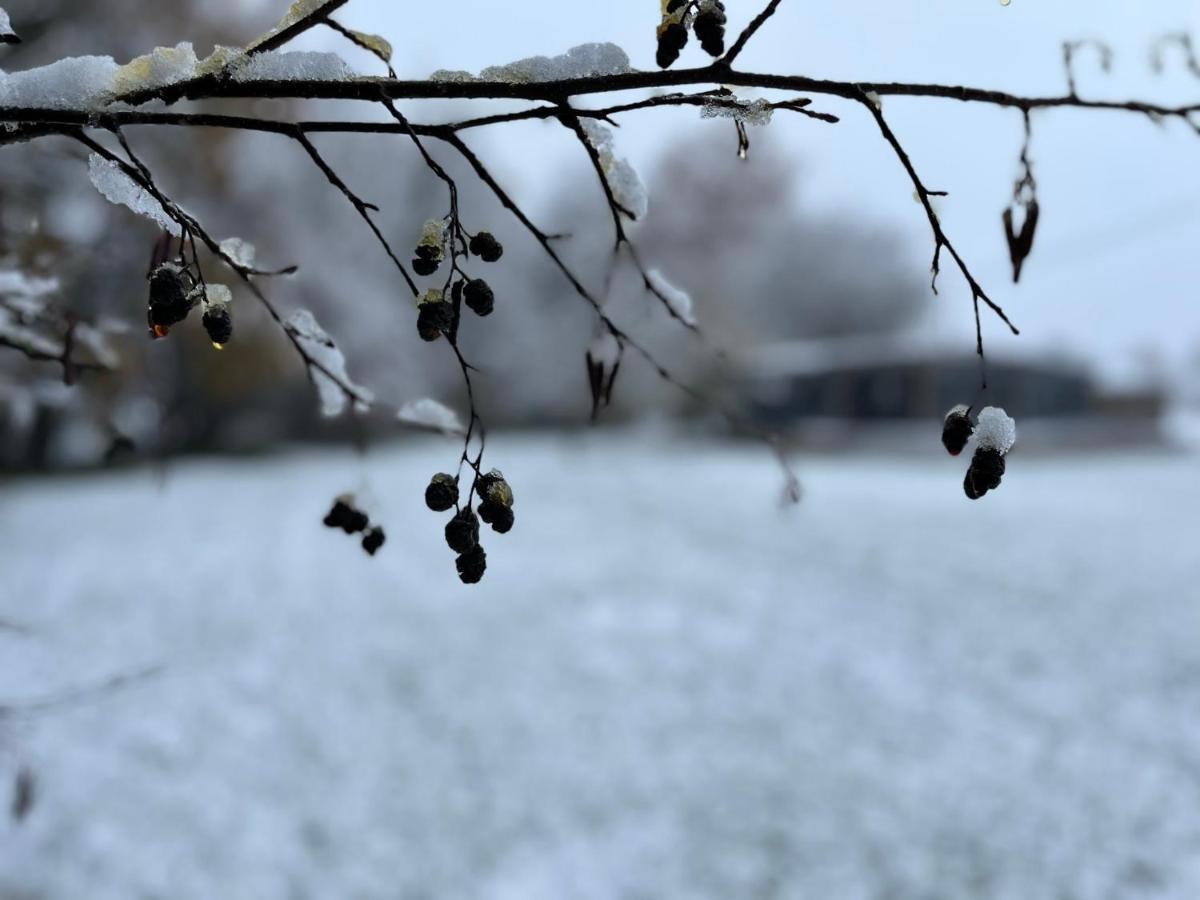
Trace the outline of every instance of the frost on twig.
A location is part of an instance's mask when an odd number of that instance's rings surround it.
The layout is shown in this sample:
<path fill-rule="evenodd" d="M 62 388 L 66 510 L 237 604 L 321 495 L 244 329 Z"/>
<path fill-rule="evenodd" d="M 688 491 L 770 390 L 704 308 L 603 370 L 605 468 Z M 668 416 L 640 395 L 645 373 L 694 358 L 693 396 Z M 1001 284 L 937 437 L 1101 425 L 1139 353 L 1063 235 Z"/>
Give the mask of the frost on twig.
<path fill-rule="evenodd" d="M 345 357 L 309 310 L 298 310 L 287 317 L 283 325 L 305 357 L 311 378 L 317 388 L 323 416 L 336 417 L 344 411 L 349 400 L 354 400 L 356 410 L 363 411 L 375 399 L 369 390 L 354 383 L 347 374 Z"/>
<path fill-rule="evenodd" d="M 439 431 L 444 433 L 461 435 L 466 433 L 466 428 L 458 414 L 447 406 L 430 398 L 424 398 L 405 403 L 397 413 L 397 419 L 407 425 Z"/>
<path fill-rule="evenodd" d="M 476 76 L 464 70 L 437 70 L 430 76 L 431 80 L 457 82 L 480 80 L 522 84 L 621 74 L 633 71 L 628 55 L 621 47 L 612 43 L 588 43 L 573 47 L 565 53 L 553 57 L 533 56 L 502 65 L 486 67 Z"/>
<path fill-rule="evenodd" d="M 694 313 L 692 300 L 689 294 L 669 282 L 659 270 L 655 269 L 648 272 L 646 277 L 652 288 L 663 301 L 672 315 L 686 325 L 693 327 L 697 324 Z"/>
<path fill-rule="evenodd" d="M 744 124 L 763 126 L 770 122 L 774 111 L 770 103 L 765 99 L 745 100 L 734 97 L 714 97 L 707 100 L 701 108 L 701 118 L 728 118 Z"/>
<path fill-rule="evenodd" d="M 648 208 L 648 194 L 640 176 L 628 161 L 615 155 L 612 130 L 606 126 L 588 119 L 580 122 L 589 142 L 597 153 L 607 182 L 615 200 L 632 219 L 639 219 L 646 215 Z"/>
<path fill-rule="evenodd" d="M 182 232 L 179 223 L 175 221 L 155 198 L 125 173 L 117 162 L 105 159 L 98 154 L 92 153 L 89 158 L 89 176 L 92 183 L 101 194 L 112 203 L 125 206 L 135 212 L 152 220 L 173 236 L 180 236 Z"/>

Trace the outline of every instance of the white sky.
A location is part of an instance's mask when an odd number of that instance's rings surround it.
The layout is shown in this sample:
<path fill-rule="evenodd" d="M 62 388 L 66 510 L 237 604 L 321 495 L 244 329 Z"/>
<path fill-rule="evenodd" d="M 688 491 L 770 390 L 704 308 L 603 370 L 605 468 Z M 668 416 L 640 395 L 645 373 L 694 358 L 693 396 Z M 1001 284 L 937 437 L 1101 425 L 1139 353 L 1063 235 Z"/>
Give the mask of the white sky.
<path fill-rule="evenodd" d="M 1149 348 L 1159 347 L 1176 363 L 1200 346 L 1200 137 L 1178 124 L 1163 129 L 1130 114 L 1059 111 L 1035 116 L 1034 158 L 1041 191 L 1042 219 L 1037 246 L 1018 287 L 1011 284 L 999 216 L 1010 197 L 1021 133 L 1019 114 L 947 101 L 888 98 L 884 110 L 929 186 L 950 191 L 941 208 L 946 229 L 996 300 L 1003 304 L 1025 332 L 1024 340 L 1104 360 L 1110 373 L 1125 369 Z M 1106 76 L 1089 55 L 1077 67 L 1082 96 L 1182 101 L 1200 99 L 1200 80 L 1187 73 L 1177 56 L 1162 77 L 1151 73 L 1147 51 L 1155 36 L 1185 29 L 1200 39 L 1200 4 L 1192 0 L 1011 0 L 927 0 L 906 3 L 877 0 L 787 0 L 742 56 L 740 68 L 860 80 L 940 81 L 1045 95 L 1065 92 L 1060 46 L 1064 39 L 1103 38 L 1116 50 L 1115 68 Z M 338 17 L 348 25 L 382 33 L 394 43 L 400 77 L 424 77 L 436 67 L 478 68 L 537 53 L 555 54 L 581 42 L 609 40 L 624 46 L 638 68 L 652 68 L 658 0 L 616 0 L 593 4 L 530 0 L 500 4 L 487 0 L 421 4 L 355 0 Z M 861 108 L 816 97 L 816 106 L 845 116 L 836 127 L 778 114 L 769 135 L 792 146 L 806 170 L 797 202 L 893 227 L 909 237 L 915 267 L 926 268 L 932 248 L 926 223 L 904 174 Z M 556 188 L 544 175 L 579 150 L 545 126 L 492 131 L 484 146 L 507 183 L 528 199 Z M 732 137 L 715 122 L 700 130 L 696 111 L 631 113 L 618 137 L 619 148 L 645 173 L 673 128 L 728 142 Z M 961 278 L 946 270 L 931 328 L 971 341 L 973 322 Z M 733 34 L 761 8 L 763 0 L 727 0 Z M 1013 339 L 993 320 L 984 333 L 994 344 Z M 695 65 L 707 58 L 690 45 L 680 64 Z M 328 32 L 309 41 L 329 43 Z"/>

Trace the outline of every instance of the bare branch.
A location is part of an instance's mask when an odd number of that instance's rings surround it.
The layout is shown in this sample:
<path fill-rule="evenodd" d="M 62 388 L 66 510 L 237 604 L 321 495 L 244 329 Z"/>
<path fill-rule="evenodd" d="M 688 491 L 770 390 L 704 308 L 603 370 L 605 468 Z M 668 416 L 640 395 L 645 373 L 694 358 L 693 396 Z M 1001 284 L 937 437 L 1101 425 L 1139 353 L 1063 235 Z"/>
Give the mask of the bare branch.
<path fill-rule="evenodd" d="M 776 11 L 782 0 L 770 0 L 766 7 L 755 17 L 720 61 L 723 66 L 731 66 L 743 50 L 748 42 L 762 26 Z"/>

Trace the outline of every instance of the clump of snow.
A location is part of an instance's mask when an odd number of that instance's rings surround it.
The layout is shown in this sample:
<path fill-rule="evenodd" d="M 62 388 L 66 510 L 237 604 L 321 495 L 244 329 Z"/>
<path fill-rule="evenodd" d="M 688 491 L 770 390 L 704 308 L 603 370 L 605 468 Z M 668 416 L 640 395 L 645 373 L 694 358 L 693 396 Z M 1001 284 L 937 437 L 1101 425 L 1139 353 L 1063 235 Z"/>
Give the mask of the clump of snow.
<path fill-rule="evenodd" d="M 15 73 L 0 73 L 0 107 L 64 109 L 92 109 L 103 105 L 110 98 L 113 81 L 118 69 L 116 62 L 110 56 L 83 56 L 62 59 L 48 65 Z"/>
<path fill-rule="evenodd" d="M 435 259 L 440 261 L 444 258 L 447 236 L 446 223 L 440 219 L 429 219 L 423 225 L 417 247 L 430 247 L 435 255 Z"/>
<path fill-rule="evenodd" d="M 476 76 L 464 70 L 437 70 L 430 77 L 433 81 L 464 82 L 477 80 L 506 82 L 515 84 L 536 83 L 634 72 L 627 53 L 616 44 L 605 42 L 578 45 L 559 55 L 548 57 L 539 55 L 525 58 L 510 63 L 485 68 Z"/>
<path fill-rule="evenodd" d="M 1004 409 L 989 406 L 984 408 L 979 414 L 975 433 L 978 445 L 982 449 L 995 450 L 1003 454 L 1008 452 L 1016 442 L 1016 428 L 1015 421 L 1007 415 Z"/>
<path fill-rule="evenodd" d="M 445 298 L 443 290 L 436 288 L 431 288 L 426 290 L 424 294 L 417 299 L 417 305 L 419 306 L 430 303 L 436 303 L 443 302 Z"/>
<path fill-rule="evenodd" d="M 113 77 L 112 90 L 118 96 L 136 91 L 156 89 L 190 79 L 195 76 L 198 60 L 191 42 L 182 42 L 173 48 L 157 47 L 150 53 L 136 58 L 118 69 Z"/>
<path fill-rule="evenodd" d="M 672 284 L 665 277 L 658 269 L 647 272 L 647 279 L 654 290 L 667 306 L 670 312 L 687 326 L 696 326 L 696 321 L 694 315 L 692 299 L 688 293 Z"/>
<path fill-rule="evenodd" d="M 223 71 L 241 62 L 246 57 L 242 49 L 218 46 L 205 60 L 198 60 L 191 43 L 184 42 L 172 47 L 159 47 L 120 66 L 109 56 L 69 57 L 41 67 L 11 74 L 0 71 L 0 106 L 85 110 L 99 109 L 127 94 L 166 87 L 198 77 Z M 301 61 L 298 67 L 318 74 L 296 77 L 329 77 L 318 73 L 323 69 L 315 61 Z M 261 64 L 263 69 L 281 65 L 276 61 L 269 60 Z M 332 71 L 334 67 L 325 63 L 324 72 Z"/>
<path fill-rule="evenodd" d="M 629 58 L 625 51 L 615 43 L 587 43 L 573 47 L 565 53 L 553 57 L 533 56 L 502 65 L 487 67 L 480 72 L 480 80 L 516 83 L 532 83 L 626 73 L 632 71 Z"/>
<path fill-rule="evenodd" d="M 171 217 L 157 200 L 125 173 L 115 161 L 106 159 L 93 152 L 89 158 L 89 176 L 96 189 L 112 203 L 126 206 L 133 211 L 154 221 L 170 234 L 177 236 L 181 234 L 180 225 Z"/>
<path fill-rule="evenodd" d="M 309 365 L 310 376 L 317 388 L 323 414 L 327 417 L 336 417 L 344 411 L 348 402 L 347 390 L 351 391 L 360 398 L 355 409 L 360 409 L 374 400 L 373 395 L 369 390 L 354 383 L 347 374 L 345 358 L 332 339 L 324 330 L 310 311 L 302 309 L 290 314 L 284 322 L 284 327 L 308 356 L 316 365 Z"/>
<path fill-rule="evenodd" d="M 402 422 L 419 427 L 432 429 L 448 433 L 461 434 L 465 433 L 466 429 L 457 413 L 445 405 L 429 397 L 405 403 L 397 413 L 397 419 Z"/>
<path fill-rule="evenodd" d="M 588 140 L 598 153 L 603 171 L 616 201 L 635 219 L 643 218 L 648 209 L 648 193 L 639 175 L 626 159 L 617 157 L 614 152 L 613 133 L 610 128 L 597 122 L 585 119 L 581 122 Z"/>
<path fill-rule="evenodd" d="M 431 81 L 455 83 L 463 83 L 472 82 L 478 80 L 474 74 L 466 70 L 437 69 L 430 76 Z"/>
<path fill-rule="evenodd" d="M 229 257 L 235 264 L 244 268 L 253 268 L 256 261 L 256 249 L 254 245 L 240 238 L 234 237 L 221 241 L 219 246 L 222 253 Z"/>
<path fill-rule="evenodd" d="M 227 306 L 232 302 L 233 296 L 229 288 L 226 285 L 209 283 L 205 285 L 204 292 L 203 302 L 206 306 L 219 305 Z"/>
<path fill-rule="evenodd" d="M 8 13 L 0 6 L 0 41 L 5 43 L 14 42 L 19 39 L 13 30 Z"/>
<path fill-rule="evenodd" d="M 734 97 L 732 98 L 713 98 L 706 100 L 701 109 L 701 118 L 726 118 L 750 125 L 762 126 L 770 123 L 774 110 L 766 99 L 744 100 Z"/>
<path fill-rule="evenodd" d="M 247 56 L 232 67 L 232 77 L 237 82 L 271 81 L 344 81 L 354 78 L 356 74 L 338 54 L 329 52 L 272 50 Z"/>

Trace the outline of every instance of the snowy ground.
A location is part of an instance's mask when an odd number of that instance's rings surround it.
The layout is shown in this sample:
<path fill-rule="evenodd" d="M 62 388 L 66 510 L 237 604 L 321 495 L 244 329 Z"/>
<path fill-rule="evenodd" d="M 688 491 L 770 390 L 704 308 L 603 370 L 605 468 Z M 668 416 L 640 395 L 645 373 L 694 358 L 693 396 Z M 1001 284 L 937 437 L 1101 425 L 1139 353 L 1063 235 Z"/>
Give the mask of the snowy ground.
<path fill-rule="evenodd" d="M 161 661 L 163 674 L 69 707 L 0 720 L 0 776 L 26 764 L 38 775 L 38 802 L 22 824 L 0 823 L 0 896 L 6 900 L 365 898 L 813 898 L 817 900 L 1017 900 L 1200 896 L 1200 564 L 1195 549 L 1200 467 L 1193 456 L 1011 459 L 1002 489 L 973 505 L 960 492 L 965 460 L 801 460 L 807 500 L 789 514 L 774 506 L 780 481 L 768 454 L 755 447 L 693 446 L 629 435 L 496 440 L 493 456 L 517 489 L 517 530 L 487 542 L 492 564 L 483 586 L 459 586 L 435 516 L 420 505 L 424 482 L 454 451 L 436 441 L 371 453 L 183 463 L 161 485 L 152 471 L 4 485 L 0 503 L 0 619 L 25 625 L 29 634 L 0 630 L 0 703 L 19 703 Z M 392 540 L 375 560 L 318 524 L 330 496 L 364 481 Z"/>

